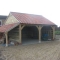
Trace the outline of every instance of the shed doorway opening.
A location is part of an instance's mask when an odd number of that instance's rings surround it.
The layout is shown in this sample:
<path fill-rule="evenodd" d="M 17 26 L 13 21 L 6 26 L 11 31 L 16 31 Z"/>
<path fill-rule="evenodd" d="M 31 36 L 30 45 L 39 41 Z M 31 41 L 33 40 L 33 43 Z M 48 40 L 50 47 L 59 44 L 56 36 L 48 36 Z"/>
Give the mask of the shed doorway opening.
<path fill-rule="evenodd" d="M 53 29 L 49 26 L 43 26 L 41 30 L 41 40 L 43 41 L 47 41 L 52 40 L 53 36 Z"/>
<path fill-rule="evenodd" d="M 22 44 L 27 43 L 31 43 L 38 42 L 38 30 L 36 26 L 25 26 L 22 30 Z"/>

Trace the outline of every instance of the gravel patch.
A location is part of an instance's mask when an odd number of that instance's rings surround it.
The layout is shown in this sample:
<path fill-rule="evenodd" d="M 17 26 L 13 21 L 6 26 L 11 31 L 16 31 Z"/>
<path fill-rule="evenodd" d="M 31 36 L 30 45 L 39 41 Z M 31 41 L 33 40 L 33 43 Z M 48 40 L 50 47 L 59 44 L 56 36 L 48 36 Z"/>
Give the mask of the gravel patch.
<path fill-rule="evenodd" d="M 27 45 L 11 46 L 7 47 L 0 46 L 0 60 L 5 60 L 3 59 L 8 60 L 60 60 L 60 41 L 56 40 L 58 41 L 55 40 L 55 41 L 44 42 L 39 44 L 32 44 L 30 45 L 31 44 Z"/>

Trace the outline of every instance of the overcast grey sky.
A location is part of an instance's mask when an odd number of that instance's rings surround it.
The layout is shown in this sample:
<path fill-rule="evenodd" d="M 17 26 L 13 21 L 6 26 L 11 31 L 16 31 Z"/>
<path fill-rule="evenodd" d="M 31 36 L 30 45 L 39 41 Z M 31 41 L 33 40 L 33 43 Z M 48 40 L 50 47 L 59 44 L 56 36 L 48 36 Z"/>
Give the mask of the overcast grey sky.
<path fill-rule="evenodd" d="M 0 15 L 8 15 L 10 11 L 11 12 L 17 12 L 26 13 L 35 14 L 42 15 L 50 20 L 59 26 L 60 26 L 60 0 L 0 0 Z"/>

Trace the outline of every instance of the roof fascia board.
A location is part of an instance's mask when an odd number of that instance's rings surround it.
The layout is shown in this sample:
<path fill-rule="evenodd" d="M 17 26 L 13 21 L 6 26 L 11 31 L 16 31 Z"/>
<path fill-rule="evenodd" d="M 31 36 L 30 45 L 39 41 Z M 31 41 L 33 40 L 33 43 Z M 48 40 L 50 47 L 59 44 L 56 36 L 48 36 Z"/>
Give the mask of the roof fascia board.
<path fill-rule="evenodd" d="M 56 26 L 58 25 L 54 25 L 50 24 L 51 25 L 47 24 L 27 24 L 21 23 L 21 25 L 29 25 L 34 26 L 35 25 L 42 26 L 40 25 L 45 26 Z"/>

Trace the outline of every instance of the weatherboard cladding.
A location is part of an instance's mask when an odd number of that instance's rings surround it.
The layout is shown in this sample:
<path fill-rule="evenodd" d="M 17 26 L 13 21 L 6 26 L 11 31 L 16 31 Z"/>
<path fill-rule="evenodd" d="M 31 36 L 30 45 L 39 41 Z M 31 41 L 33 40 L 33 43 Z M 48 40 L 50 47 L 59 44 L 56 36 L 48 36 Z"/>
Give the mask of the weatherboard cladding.
<path fill-rule="evenodd" d="M 10 24 L 17 23 L 18 21 L 13 15 L 9 14 L 9 15 L 5 22 L 5 25 Z"/>
<path fill-rule="evenodd" d="M 44 17 L 40 15 L 36 15 L 23 13 L 11 12 L 11 13 L 20 23 L 29 24 L 44 24 L 51 25 L 55 25 L 55 24 Z"/>

